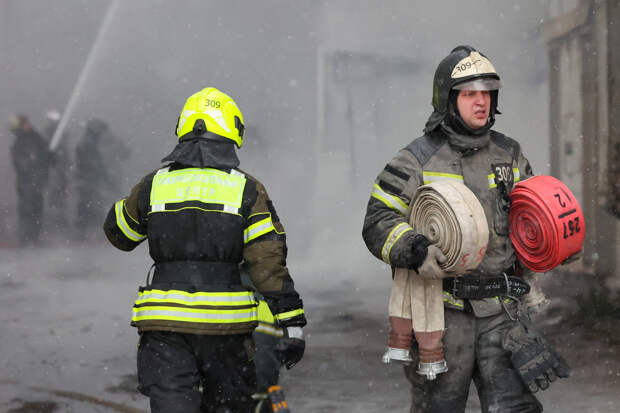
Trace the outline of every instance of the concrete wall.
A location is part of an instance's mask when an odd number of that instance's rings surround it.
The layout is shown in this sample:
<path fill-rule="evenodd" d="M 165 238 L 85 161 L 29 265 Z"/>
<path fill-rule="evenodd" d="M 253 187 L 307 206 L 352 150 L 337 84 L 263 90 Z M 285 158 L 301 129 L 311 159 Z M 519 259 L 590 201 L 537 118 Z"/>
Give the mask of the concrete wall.
<path fill-rule="evenodd" d="M 618 160 L 612 157 L 618 141 L 618 83 L 615 79 L 618 71 L 617 52 L 619 31 L 613 23 L 618 21 L 618 1 L 573 1 L 569 2 L 552 2 L 549 9 L 551 18 L 543 26 L 543 33 L 549 46 L 550 90 L 551 173 L 560 179 L 573 191 L 584 211 L 587 229 L 583 260 L 573 265 L 572 270 L 583 270 L 608 279 L 616 288 L 620 288 L 620 279 L 614 272 L 620 262 L 618 243 L 620 236 L 620 220 L 611 214 L 611 206 L 617 192 L 612 187 L 610 178 Z"/>

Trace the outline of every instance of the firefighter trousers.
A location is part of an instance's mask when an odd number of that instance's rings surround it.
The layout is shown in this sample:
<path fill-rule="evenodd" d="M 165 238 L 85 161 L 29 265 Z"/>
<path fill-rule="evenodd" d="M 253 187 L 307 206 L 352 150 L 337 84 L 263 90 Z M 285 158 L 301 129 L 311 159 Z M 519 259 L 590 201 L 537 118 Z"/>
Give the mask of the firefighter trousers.
<path fill-rule="evenodd" d="M 137 356 L 139 389 L 141 393 L 150 398 L 151 413 L 207 413 L 251 412 L 255 403 L 251 397 L 256 387 L 256 379 L 254 363 L 249 354 L 252 341 L 251 334 L 223 335 L 199 335 L 158 331 L 146 331 L 141 334 Z"/>
<path fill-rule="evenodd" d="M 542 406 L 525 386 L 510 361 L 510 352 L 504 349 L 501 344 L 505 331 L 520 321 L 514 321 L 504 312 L 490 317 L 478 318 L 472 313 L 445 308 L 445 321 L 446 331 L 443 339 L 445 358 L 448 364 L 449 371 L 438 375 L 437 379 L 430 381 L 416 372 L 417 363 L 405 367 L 405 373 L 412 386 L 412 400 L 411 413 L 454 413 L 465 412 L 470 385 L 473 379 L 480 401 L 483 413 L 535 413 L 542 412 Z M 417 346 L 414 342 L 412 353 L 413 359 L 417 359 Z"/>

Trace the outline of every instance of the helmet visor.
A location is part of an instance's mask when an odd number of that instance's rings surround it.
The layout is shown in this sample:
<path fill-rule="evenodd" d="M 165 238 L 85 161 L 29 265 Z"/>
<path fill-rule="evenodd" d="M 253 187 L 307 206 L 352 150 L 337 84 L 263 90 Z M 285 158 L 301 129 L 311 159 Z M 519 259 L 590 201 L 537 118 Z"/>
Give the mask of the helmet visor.
<path fill-rule="evenodd" d="M 457 84 L 452 89 L 461 90 L 484 91 L 497 90 L 501 88 L 501 83 L 499 79 L 492 78 L 486 77 L 488 78 L 480 78 Z"/>

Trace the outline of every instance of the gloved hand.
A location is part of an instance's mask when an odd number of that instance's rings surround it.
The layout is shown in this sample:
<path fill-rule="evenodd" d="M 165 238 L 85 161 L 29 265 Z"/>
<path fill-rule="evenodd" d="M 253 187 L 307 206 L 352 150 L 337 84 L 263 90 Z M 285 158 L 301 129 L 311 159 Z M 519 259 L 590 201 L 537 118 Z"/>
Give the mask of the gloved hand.
<path fill-rule="evenodd" d="M 507 330 L 502 340 L 502 347 L 507 350 L 512 352 L 511 359 L 513 366 L 521 377 L 523 381 L 532 393 L 542 390 L 546 390 L 549 386 L 551 382 L 555 381 L 557 377 L 564 378 L 569 377 L 570 373 L 570 368 L 566 362 L 546 341 L 541 335 L 520 322 L 513 327 Z"/>
<path fill-rule="evenodd" d="M 427 253 L 426 257 L 422 263 L 417 269 L 418 274 L 424 278 L 433 279 L 441 279 L 453 276 L 445 271 L 438 265 L 446 262 L 447 258 L 437 246 L 431 244 L 427 249 Z"/>
<path fill-rule="evenodd" d="M 301 327 L 288 327 L 284 329 L 284 336 L 276 345 L 274 350 L 279 361 L 289 369 L 296 365 L 302 358 L 305 350 L 305 341 L 303 337 L 303 331 Z"/>

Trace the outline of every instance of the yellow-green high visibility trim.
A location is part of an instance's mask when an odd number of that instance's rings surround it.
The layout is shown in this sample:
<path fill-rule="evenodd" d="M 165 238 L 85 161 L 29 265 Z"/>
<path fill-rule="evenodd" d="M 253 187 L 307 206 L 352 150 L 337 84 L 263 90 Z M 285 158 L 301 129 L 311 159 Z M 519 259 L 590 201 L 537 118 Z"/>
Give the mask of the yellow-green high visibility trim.
<path fill-rule="evenodd" d="M 264 300 L 260 300 L 258 304 L 258 318 L 259 322 L 269 324 L 275 324 L 275 319 L 267 304 Z"/>
<path fill-rule="evenodd" d="M 299 315 L 303 315 L 305 310 L 301 309 L 297 309 L 290 311 L 286 312 L 275 315 L 275 318 L 279 321 L 281 321 L 292 318 Z"/>
<path fill-rule="evenodd" d="M 407 232 L 412 230 L 412 227 L 406 223 L 400 223 L 392 229 L 387 238 L 382 248 L 382 258 L 386 263 L 390 264 L 390 254 L 391 250 L 394 245 L 403 234 Z"/>
<path fill-rule="evenodd" d="M 513 179 L 515 183 L 520 181 L 520 172 L 519 168 L 515 167 L 514 169 L 513 167 Z"/>
<path fill-rule="evenodd" d="M 395 196 L 389 194 L 382 189 L 378 184 L 374 184 L 373 190 L 370 196 L 379 200 L 385 204 L 390 208 L 395 210 L 404 215 L 406 214 L 408 207 L 401 199 Z"/>
<path fill-rule="evenodd" d="M 125 218 L 123 210 L 125 203 L 125 198 L 115 203 L 115 211 L 116 221 L 117 225 L 126 237 L 135 242 L 139 242 L 145 239 L 146 235 L 141 234 L 135 231 L 130 227 Z"/>
<path fill-rule="evenodd" d="M 443 291 L 443 302 L 447 304 L 461 309 L 464 308 L 464 301 L 455 297 L 450 293 L 446 291 Z"/>
<path fill-rule="evenodd" d="M 151 303 L 173 303 L 191 306 L 236 306 L 257 305 L 253 293 L 249 291 L 235 292 L 202 292 L 190 293 L 178 290 L 162 290 L 154 289 L 140 292 L 138 298 L 135 302 L 136 305 Z"/>
<path fill-rule="evenodd" d="M 219 204 L 224 206 L 224 212 L 236 212 L 241 206 L 246 180 L 244 174 L 230 174 L 216 169 L 206 168 L 188 168 L 171 172 L 163 169 L 154 175 L 150 198 L 152 212 L 165 211 L 165 204 L 172 203 L 180 203 L 188 201 L 196 201 L 213 204 Z"/>
<path fill-rule="evenodd" d="M 488 178 L 489 188 L 496 188 L 497 186 L 496 182 L 495 181 L 495 175 L 496 174 L 492 173 L 487 176 Z"/>
<path fill-rule="evenodd" d="M 261 220 L 251 225 L 244 230 L 244 243 L 248 243 L 253 240 L 271 231 L 277 231 L 272 221 L 270 214 L 268 217 Z"/>
<path fill-rule="evenodd" d="M 230 309 L 230 310 L 176 307 L 158 306 L 133 307 L 132 321 L 136 322 L 144 320 L 158 320 L 181 321 L 205 323 L 235 323 L 257 321 L 257 315 L 256 307 L 240 309 Z"/>
<path fill-rule="evenodd" d="M 463 176 L 461 175 L 449 173 L 437 172 L 423 171 L 423 183 L 428 184 L 434 182 L 442 181 L 447 180 L 456 180 L 462 183 L 463 181 Z"/>

